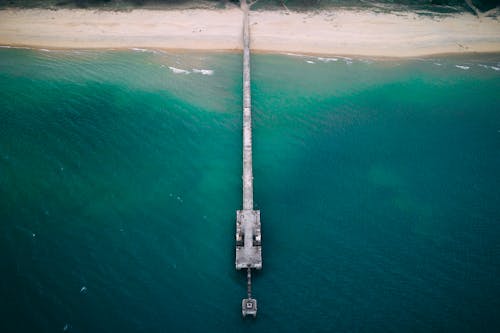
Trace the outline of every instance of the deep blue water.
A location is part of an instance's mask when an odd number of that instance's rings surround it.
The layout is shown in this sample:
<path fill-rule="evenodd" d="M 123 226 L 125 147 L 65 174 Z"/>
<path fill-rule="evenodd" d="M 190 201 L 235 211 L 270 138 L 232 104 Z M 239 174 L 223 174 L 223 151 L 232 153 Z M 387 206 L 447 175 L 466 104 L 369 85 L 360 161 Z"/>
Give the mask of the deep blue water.
<path fill-rule="evenodd" d="M 240 306 L 247 282 L 244 273 L 234 271 L 235 211 L 241 207 L 241 54 L 180 54 L 148 50 L 114 51 L 51 51 L 2 49 L 0 53 L 0 332 L 492 332 L 499 331 L 500 283 L 500 56 L 492 55 L 396 60 L 306 57 L 294 55 L 256 55 L 252 57 L 253 83 L 255 202 L 262 215 L 264 269 L 254 277 L 254 295 L 260 303 L 257 320 L 242 320 Z"/>

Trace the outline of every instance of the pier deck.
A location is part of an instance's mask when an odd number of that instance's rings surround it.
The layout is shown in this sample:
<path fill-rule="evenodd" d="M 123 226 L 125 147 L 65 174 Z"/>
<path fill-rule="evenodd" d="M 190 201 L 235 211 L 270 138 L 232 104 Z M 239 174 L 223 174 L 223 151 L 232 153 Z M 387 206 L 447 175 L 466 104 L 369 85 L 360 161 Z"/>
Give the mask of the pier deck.
<path fill-rule="evenodd" d="M 241 6 L 243 13 L 243 173 L 242 177 L 243 197 L 243 209 L 237 211 L 236 226 L 236 254 L 235 265 L 237 270 L 247 269 L 248 298 L 242 300 L 242 316 L 251 315 L 256 316 L 257 310 L 257 301 L 251 297 L 251 269 L 262 269 L 260 210 L 253 210 L 253 181 L 252 158 L 252 131 L 251 108 L 250 65 L 250 47 L 249 24 L 249 10 L 246 0 L 241 0 Z"/>

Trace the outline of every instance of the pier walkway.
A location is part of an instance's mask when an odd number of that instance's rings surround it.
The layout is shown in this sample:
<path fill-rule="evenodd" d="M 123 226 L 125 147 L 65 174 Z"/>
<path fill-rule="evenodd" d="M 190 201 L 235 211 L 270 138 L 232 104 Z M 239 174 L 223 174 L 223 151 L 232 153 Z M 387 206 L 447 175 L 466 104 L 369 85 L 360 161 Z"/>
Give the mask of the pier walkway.
<path fill-rule="evenodd" d="M 242 178 L 243 196 L 243 209 L 237 211 L 236 226 L 236 255 L 235 264 L 237 270 L 247 269 L 247 298 L 242 300 L 242 316 L 251 315 L 256 316 L 257 310 L 257 300 L 252 298 L 251 291 L 251 269 L 262 269 L 261 237 L 260 210 L 253 210 L 253 181 L 252 158 L 252 131 L 251 108 L 250 65 L 250 43 L 249 20 L 249 7 L 245 0 L 241 0 L 241 8 L 243 12 L 243 174 Z"/>

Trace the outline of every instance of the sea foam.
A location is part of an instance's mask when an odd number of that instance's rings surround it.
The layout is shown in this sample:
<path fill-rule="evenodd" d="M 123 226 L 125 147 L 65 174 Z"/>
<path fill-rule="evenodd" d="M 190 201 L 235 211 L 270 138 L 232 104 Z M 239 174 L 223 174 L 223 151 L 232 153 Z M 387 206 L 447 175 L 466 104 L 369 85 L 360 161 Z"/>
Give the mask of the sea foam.
<path fill-rule="evenodd" d="M 214 73 L 214 71 L 213 70 L 205 69 L 197 69 L 193 68 L 192 70 L 194 73 L 198 73 L 204 75 L 213 75 Z"/>
<path fill-rule="evenodd" d="M 131 48 L 132 51 L 147 53 L 155 53 L 156 55 L 157 51 L 149 49 L 139 48 Z"/>
<path fill-rule="evenodd" d="M 2 45 L 0 45 L 0 48 L 13 49 L 33 49 L 29 47 L 18 46 Z"/>
<path fill-rule="evenodd" d="M 178 74 L 188 74 L 191 73 L 187 70 L 177 68 L 170 66 L 169 67 L 169 68 L 173 73 Z"/>
<path fill-rule="evenodd" d="M 331 58 L 321 57 L 317 57 L 316 59 L 323 62 L 337 62 L 338 60 L 338 58 Z"/>
<path fill-rule="evenodd" d="M 137 52 L 145 53 L 162 54 L 168 54 L 168 52 L 161 50 L 150 49 L 144 48 L 130 48 L 130 50 Z"/>

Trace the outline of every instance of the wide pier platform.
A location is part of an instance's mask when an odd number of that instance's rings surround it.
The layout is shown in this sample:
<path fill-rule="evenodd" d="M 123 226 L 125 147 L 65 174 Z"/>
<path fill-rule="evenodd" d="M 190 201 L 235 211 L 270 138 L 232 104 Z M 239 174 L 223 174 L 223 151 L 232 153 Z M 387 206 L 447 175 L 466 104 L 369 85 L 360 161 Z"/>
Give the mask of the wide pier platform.
<path fill-rule="evenodd" d="M 256 210 L 237 210 L 236 239 L 236 269 L 240 270 L 241 269 L 251 268 L 262 269 L 261 240 L 260 211 Z"/>

